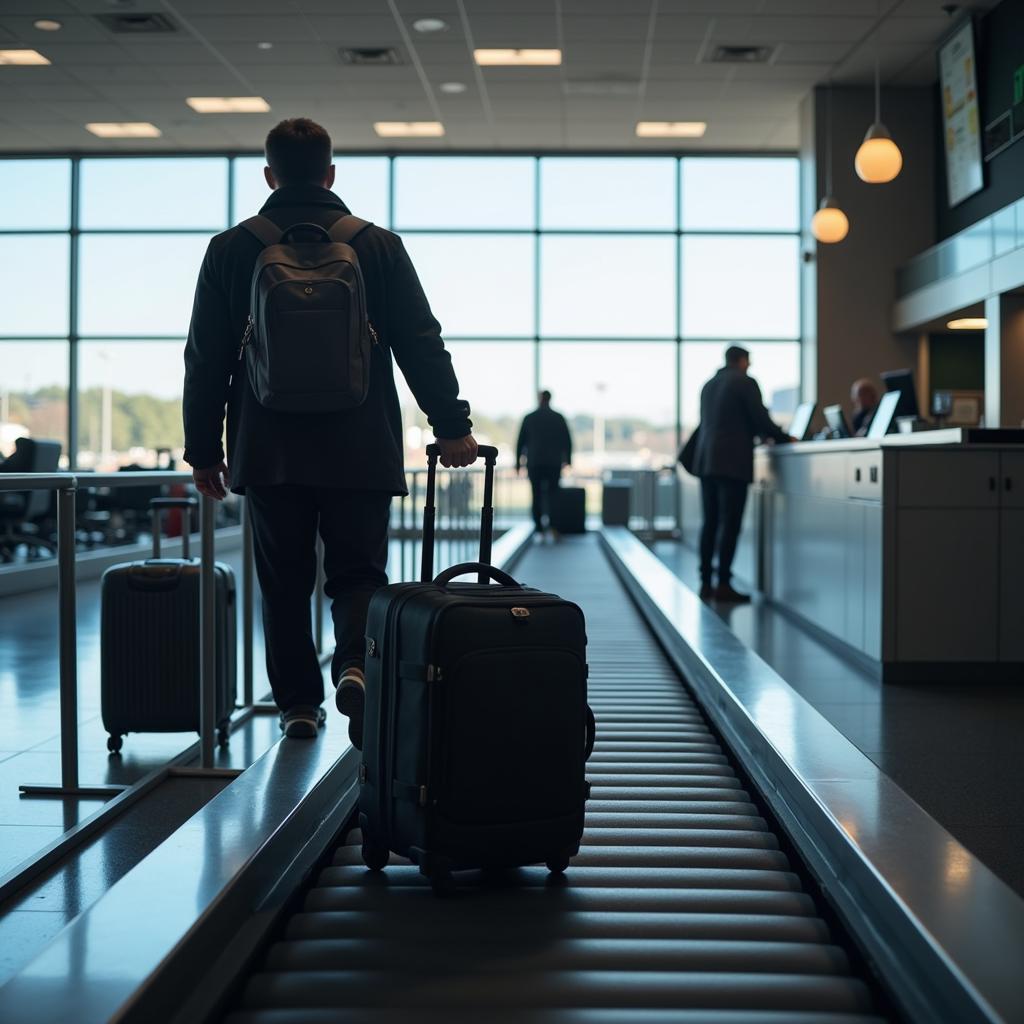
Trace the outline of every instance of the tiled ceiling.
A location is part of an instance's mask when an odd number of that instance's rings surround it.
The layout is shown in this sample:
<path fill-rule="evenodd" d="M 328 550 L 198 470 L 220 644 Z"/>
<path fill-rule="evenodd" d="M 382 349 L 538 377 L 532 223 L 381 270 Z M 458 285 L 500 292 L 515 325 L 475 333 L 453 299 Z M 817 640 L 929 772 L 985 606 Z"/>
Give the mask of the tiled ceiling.
<path fill-rule="evenodd" d="M 409 143 L 417 149 L 666 149 L 664 142 L 635 139 L 636 120 L 707 120 L 704 139 L 684 142 L 687 149 L 774 150 L 797 146 L 797 107 L 811 87 L 832 77 L 837 84 L 869 83 L 873 72 L 876 27 L 881 20 L 881 69 L 886 85 L 922 85 L 935 80 L 935 44 L 952 23 L 939 0 L 133 0 L 0 0 L 0 48 L 35 47 L 53 62 L 45 67 L 0 67 L 0 150 L 18 151 L 259 149 L 268 127 L 284 116 L 308 115 L 326 124 L 340 149 L 383 149 L 372 128 L 374 120 L 442 120 L 445 138 Z M 564 64 L 554 68 L 475 68 L 472 47 L 562 47 Z M 189 95 L 262 95 L 272 105 L 270 114 L 199 115 L 184 105 Z M 94 16 L 119 12 L 162 13 L 174 22 L 176 32 L 147 36 L 114 34 Z M 91 121 L 153 121 L 163 132 L 161 139 L 120 142 L 97 139 L 83 129 Z M 707 63 L 709 52 L 720 45 L 765 45 L 774 49 L 770 64 L 746 66 Z M 395 67 L 355 67 L 343 64 L 338 51 L 345 47 L 395 47 L 403 62 Z M 445 20 L 448 29 L 428 36 L 412 30 L 412 22 L 427 15 Z M 40 32 L 32 23 L 42 17 L 61 20 L 59 32 Z M 440 92 L 440 83 L 463 82 L 468 88 L 457 96 Z"/>

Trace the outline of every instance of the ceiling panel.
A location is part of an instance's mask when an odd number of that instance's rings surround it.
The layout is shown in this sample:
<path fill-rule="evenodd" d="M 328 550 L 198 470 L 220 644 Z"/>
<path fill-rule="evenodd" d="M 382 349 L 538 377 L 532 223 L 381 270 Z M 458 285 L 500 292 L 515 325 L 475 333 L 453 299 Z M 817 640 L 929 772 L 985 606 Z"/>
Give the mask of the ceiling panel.
<path fill-rule="evenodd" d="M 383 148 L 371 128 L 374 119 L 445 119 L 447 136 L 426 143 L 431 148 L 574 147 L 665 148 L 664 140 L 636 140 L 635 119 L 706 119 L 708 134 L 686 148 L 788 148 L 796 144 L 799 104 L 812 87 L 830 79 L 842 84 L 866 84 L 872 81 L 877 21 L 876 0 L 657 0 L 478 0 L 192 0 L 156 0 L 144 6 L 165 13 L 177 23 L 176 33 L 139 36 L 112 33 L 92 16 L 117 9 L 111 0 L 45 0 L 45 15 L 65 21 L 60 33 L 40 33 L 31 23 L 44 12 L 35 0 L 0 0 L 0 39 L 41 49 L 53 62 L 51 67 L 0 68 L 0 116 L 9 130 L 0 133 L 0 149 L 111 148 L 83 130 L 86 120 L 151 119 L 165 132 L 160 140 L 130 140 L 128 148 L 203 149 L 231 144 L 258 147 L 268 126 L 280 117 L 306 113 L 345 133 L 347 145 L 361 149 Z M 951 23 L 935 0 L 882 0 L 881 63 L 883 78 L 890 85 L 926 85 L 935 79 L 935 44 Z M 477 46 L 565 46 L 561 68 L 475 68 L 469 42 Z M 185 96 L 249 94 L 261 93 L 272 105 L 270 115 L 198 116 L 185 107 Z M 706 63 L 716 45 L 767 45 L 773 56 L 768 64 L 741 65 Z M 339 47 L 393 46 L 401 58 L 399 66 L 357 67 L 342 63 Z M 417 33 L 411 24 L 421 16 L 442 17 L 449 27 L 436 35 Z M 463 81 L 467 92 L 449 96 L 438 91 L 442 81 Z"/>

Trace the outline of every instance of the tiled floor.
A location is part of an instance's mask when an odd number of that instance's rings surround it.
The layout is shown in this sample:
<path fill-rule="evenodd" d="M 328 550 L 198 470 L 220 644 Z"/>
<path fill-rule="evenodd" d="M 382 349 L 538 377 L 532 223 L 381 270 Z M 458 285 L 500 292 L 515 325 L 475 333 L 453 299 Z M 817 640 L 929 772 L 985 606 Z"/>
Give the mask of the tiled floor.
<path fill-rule="evenodd" d="M 882 684 L 771 606 L 759 602 L 749 606 L 720 607 L 718 612 L 735 633 L 941 824 L 1012 887 L 1024 894 L 1024 686 L 996 685 L 966 678 L 961 684 L 913 685 Z M 697 588 L 698 557 L 692 549 L 674 542 L 657 542 L 653 551 L 685 582 Z"/>

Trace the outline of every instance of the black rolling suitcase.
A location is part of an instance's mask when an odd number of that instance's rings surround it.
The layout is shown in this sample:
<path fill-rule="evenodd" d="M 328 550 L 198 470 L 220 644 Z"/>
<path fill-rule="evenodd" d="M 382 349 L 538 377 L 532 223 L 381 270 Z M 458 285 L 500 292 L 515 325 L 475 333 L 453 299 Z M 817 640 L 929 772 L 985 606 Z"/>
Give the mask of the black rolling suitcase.
<path fill-rule="evenodd" d="M 581 487 L 558 487 L 552 491 L 551 527 L 560 534 L 580 534 L 586 532 L 586 490 Z"/>
<path fill-rule="evenodd" d="M 199 683 L 200 636 L 199 632 L 200 562 L 189 558 L 189 517 L 184 515 L 183 559 L 160 559 L 160 513 L 167 508 L 193 509 L 196 499 L 157 498 L 152 501 L 154 558 L 112 566 L 103 574 L 101 588 L 101 705 L 103 726 L 109 734 L 108 750 L 120 751 L 124 733 L 198 731 L 200 722 Z M 218 740 L 226 744 L 236 691 L 236 622 L 234 574 L 229 566 L 219 562 L 215 565 L 217 652 L 216 699 Z"/>
<path fill-rule="evenodd" d="M 493 477 L 497 449 L 481 446 L 486 468 L 480 562 L 455 565 L 431 581 L 437 446 L 427 448 L 429 469 L 424 524 L 422 582 L 385 586 L 374 595 L 368 613 L 364 739 L 359 812 L 365 864 L 375 871 L 385 867 L 391 850 L 415 862 L 438 890 L 448 886 L 454 868 L 513 867 L 545 862 L 553 872 L 563 871 L 580 847 L 588 791 L 584 767 L 594 743 L 594 719 L 588 705 L 585 622 L 580 608 L 555 596 L 525 587 L 490 565 Z M 476 572 L 478 582 L 455 583 L 456 576 Z"/>

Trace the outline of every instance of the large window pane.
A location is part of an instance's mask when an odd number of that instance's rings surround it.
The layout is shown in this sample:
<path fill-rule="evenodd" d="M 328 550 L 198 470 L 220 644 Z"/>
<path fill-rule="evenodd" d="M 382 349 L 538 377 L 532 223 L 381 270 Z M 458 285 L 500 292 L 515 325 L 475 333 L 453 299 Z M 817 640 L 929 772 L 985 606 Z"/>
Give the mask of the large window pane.
<path fill-rule="evenodd" d="M 383 227 L 390 226 L 388 197 L 389 181 L 388 157 L 335 157 L 336 179 L 333 190 L 355 214 Z M 234 162 L 234 200 L 231 221 L 236 223 L 257 213 L 270 196 L 270 190 L 264 178 L 265 159 L 261 156 L 237 158 Z"/>
<path fill-rule="evenodd" d="M 555 235 L 542 237 L 541 334 L 574 337 L 675 337 L 675 236 L 621 236 L 607 235 L 563 236 Z"/>
<path fill-rule="evenodd" d="M 799 338 L 799 254 L 797 236 L 751 236 L 684 236 L 682 240 L 682 329 L 684 337 L 709 338 Z"/>
<path fill-rule="evenodd" d="M 439 320 L 445 335 L 471 337 L 532 336 L 534 332 L 534 239 L 532 235 L 475 235 L 409 234 L 404 239 L 434 313 Z"/>
<path fill-rule="evenodd" d="M 495 229 L 524 228 L 529 229 L 535 227 L 535 159 L 528 157 L 400 157 L 395 159 L 395 225 L 398 230 L 413 228 L 491 228 Z"/>
<path fill-rule="evenodd" d="M 80 300 L 79 331 L 86 335 L 186 335 L 189 324 L 198 272 L 209 241 L 206 235 L 111 235 L 83 235 L 81 239 L 79 293 Z"/>
<path fill-rule="evenodd" d="M 69 235 L 6 235 L 0 237 L 0 327 L 0 334 L 18 336 L 63 335 L 68 333 L 69 272 Z"/>
<path fill-rule="evenodd" d="M 568 418 L 574 437 L 573 470 L 585 475 L 599 472 L 608 467 L 659 467 L 675 458 L 675 344 L 670 342 L 545 342 L 541 344 L 541 387 L 553 391 L 552 405 Z"/>
<path fill-rule="evenodd" d="M 751 352 L 750 374 L 759 384 L 764 402 L 780 426 L 786 428 L 798 402 L 800 374 L 800 345 L 795 342 L 767 342 L 744 346 Z M 683 342 L 681 356 L 681 407 L 684 432 L 690 431 L 698 424 L 700 417 L 700 393 L 704 385 L 724 363 L 726 344 L 711 342 Z"/>
<path fill-rule="evenodd" d="M 10 159 L 0 161 L 0 229 L 68 229 L 70 215 L 70 161 L 63 159 L 33 159 L 19 160 Z"/>
<path fill-rule="evenodd" d="M 541 228 L 638 229 L 676 229 L 676 161 L 672 158 L 616 158 L 551 157 L 541 159 Z"/>
<path fill-rule="evenodd" d="M 227 224 L 227 161 L 223 158 L 85 158 L 80 164 L 81 225 L 83 229 L 152 228 L 222 230 Z"/>
<path fill-rule="evenodd" d="M 798 161 L 794 158 L 731 158 L 694 157 L 682 159 L 681 188 L 682 226 L 684 230 L 762 230 L 799 231 Z"/>
<path fill-rule="evenodd" d="M 79 465 L 110 471 L 132 463 L 147 467 L 157 466 L 157 449 L 170 449 L 175 459 L 180 460 L 183 446 L 181 407 L 184 340 L 172 342 L 90 341 L 79 343 Z"/>
<path fill-rule="evenodd" d="M 0 342 L 0 454 L 6 457 L 13 452 L 16 438 L 24 436 L 60 441 L 65 454 L 68 450 L 67 439 L 68 413 L 67 391 L 68 377 L 68 343 L 52 341 Z"/>
<path fill-rule="evenodd" d="M 500 460 L 502 465 L 510 465 L 514 458 L 514 449 L 522 416 L 536 405 L 536 391 L 534 377 L 534 342 L 457 341 L 446 343 L 460 386 L 460 396 L 470 402 L 474 436 L 481 442 L 498 445 L 502 452 Z M 414 467 L 423 463 L 423 447 L 434 438 L 396 363 L 395 376 L 405 430 L 405 454 L 407 466 Z"/>

